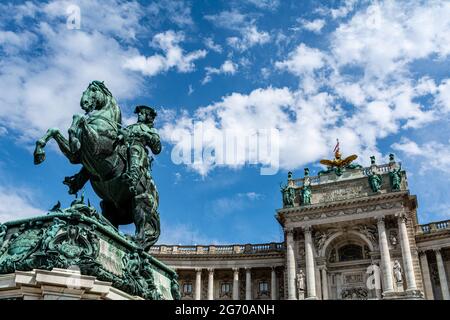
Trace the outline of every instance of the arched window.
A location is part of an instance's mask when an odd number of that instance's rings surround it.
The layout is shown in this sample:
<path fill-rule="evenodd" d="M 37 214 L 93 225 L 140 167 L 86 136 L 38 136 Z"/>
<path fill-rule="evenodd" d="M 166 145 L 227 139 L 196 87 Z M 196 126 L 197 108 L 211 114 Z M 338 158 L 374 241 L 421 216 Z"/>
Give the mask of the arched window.
<path fill-rule="evenodd" d="M 353 244 L 348 244 L 344 246 L 343 246 L 338 250 L 339 254 L 339 261 L 344 261 L 359 260 L 363 259 L 363 250 L 362 246 Z"/>

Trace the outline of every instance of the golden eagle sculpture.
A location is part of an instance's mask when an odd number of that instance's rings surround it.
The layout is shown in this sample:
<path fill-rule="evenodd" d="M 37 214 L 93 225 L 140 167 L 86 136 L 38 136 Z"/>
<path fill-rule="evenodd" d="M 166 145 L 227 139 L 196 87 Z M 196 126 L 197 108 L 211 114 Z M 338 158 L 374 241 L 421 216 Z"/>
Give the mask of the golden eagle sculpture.
<path fill-rule="evenodd" d="M 334 149 L 335 159 L 331 160 L 324 159 L 320 160 L 320 163 L 327 166 L 328 170 L 322 171 L 319 172 L 319 175 L 329 173 L 333 171 L 339 176 L 343 173 L 344 169 L 358 169 L 363 167 L 357 164 L 352 164 L 353 161 L 357 159 L 357 155 L 351 155 L 343 159 L 342 159 L 339 147 L 339 141 L 337 138 L 337 143 Z"/>

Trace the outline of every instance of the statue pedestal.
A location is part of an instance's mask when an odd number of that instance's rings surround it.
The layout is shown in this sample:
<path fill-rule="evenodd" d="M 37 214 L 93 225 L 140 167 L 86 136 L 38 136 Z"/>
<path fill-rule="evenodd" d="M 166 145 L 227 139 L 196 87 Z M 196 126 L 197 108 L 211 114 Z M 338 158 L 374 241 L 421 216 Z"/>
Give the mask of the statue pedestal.
<path fill-rule="evenodd" d="M 53 295 L 42 289 L 46 283 L 45 288 L 57 287 L 61 296 L 68 297 L 72 295 L 76 298 L 119 297 L 126 299 L 138 299 L 163 300 L 180 299 L 176 272 L 139 248 L 137 244 L 122 235 L 92 208 L 81 203 L 76 203 L 67 209 L 51 211 L 48 215 L 10 222 L 0 226 L 0 289 L 7 288 L 9 293 L 0 297 L 10 297 L 12 288 L 25 298 L 30 287 L 43 297 L 49 297 Z M 29 279 L 30 286 L 22 286 L 24 278 Z M 5 281 L 10 284 L 1 286 Z M 83 292 L 80 297 L 80 287 Z"/>
<path fill-rule="evenodd" d="M 144 300 L 140 297 L 130 295 L 116 288 L 112 287 L 110 282 L 99 281 L 95 277 L 82 275 L 78 272 L 73 270 L 55 268 L 50 271 L 37 269 L 30 271 L 17 271 L 14 273 L 4 275 L 0 275 L 0 299 L 17 300 L 96 300 Z"/>

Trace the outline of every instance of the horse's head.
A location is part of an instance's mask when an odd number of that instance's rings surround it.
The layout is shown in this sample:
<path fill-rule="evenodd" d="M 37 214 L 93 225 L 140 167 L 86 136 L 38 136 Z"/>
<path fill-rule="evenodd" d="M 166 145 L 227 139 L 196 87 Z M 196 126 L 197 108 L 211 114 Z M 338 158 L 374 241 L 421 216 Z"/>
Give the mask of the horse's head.
<path fill-rule="evenodd" d="M 110 98 L 113 98 L 111 93 L 104 84 L 105 83 L 95 80 L 90 83 L 88 87 L 83 93 L 80 101 L 80 105 L 83 110 L 88 113 L 95 109 L 97 110 L 101 109 L 106 106 Z"/>

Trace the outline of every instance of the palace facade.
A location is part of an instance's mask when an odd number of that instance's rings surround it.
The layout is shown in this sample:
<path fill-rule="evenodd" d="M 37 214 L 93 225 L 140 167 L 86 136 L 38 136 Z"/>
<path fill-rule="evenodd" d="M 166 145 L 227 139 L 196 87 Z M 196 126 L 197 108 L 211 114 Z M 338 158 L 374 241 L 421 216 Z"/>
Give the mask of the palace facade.
<path fill-rule="evenodd" d="M 339 153 L 335 160 L 331 161 L 327 171 L 321 172 L 318 176 L 310 177 L 308 169 L 302 178 L 294 179 L 289 172 L 287 184 L 283 189 L 283 207 L 276 211 L 276 218 L 284 230 L 284 243 L 218 245 L 200 245 L 192 246 L 162 245 L 152 246 L 150 253 L 177 271 L 183 299 L 243 299 L 301 299 L 449 299 L 450 241 L 450 220 L 419 225 L 417 217 L 417 198 L 409 192 L 406 173 L 392 155 L 388 164 L 377 165 L 373 157 L 371 167 L 364 168 L 341 160 Z"/>

